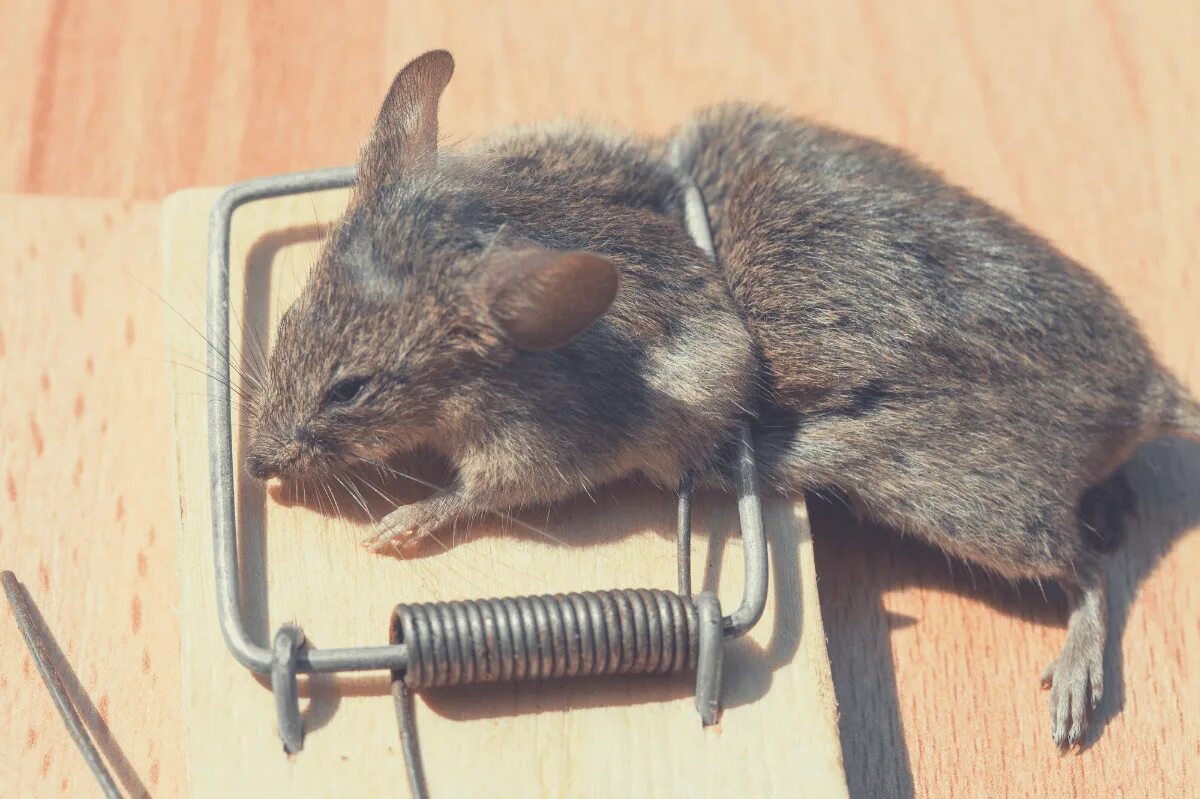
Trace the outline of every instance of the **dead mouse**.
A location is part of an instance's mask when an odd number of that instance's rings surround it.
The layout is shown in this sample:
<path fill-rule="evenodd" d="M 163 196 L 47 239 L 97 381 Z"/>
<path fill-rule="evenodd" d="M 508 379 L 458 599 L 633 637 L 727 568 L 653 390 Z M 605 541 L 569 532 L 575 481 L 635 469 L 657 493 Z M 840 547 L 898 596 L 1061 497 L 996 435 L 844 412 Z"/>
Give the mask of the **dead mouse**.
<path fill-rule="evenodd" d="M 1155 359 L 1135 322 L 1099 280 L 1028 229 L 893 148 L 761 108 L 729 104 L 700 113 L 666 141 L 621 137 L 572 126 L 506 132 L 463 152 L 437 152 L 437 105 L 454 67 L 448 52 L 421 55 L 396 76 L 361 158 L 358 186 L 300 297 L 283 317 L 262 388 L 254 397 L 247 469 L 257 478 L 328 479 L 362 462 L 377 464 L 418 447 L 433 447 L 453 462 L 457 478 L 444 492 L 388 514 L 370 546 L 412 541 L 465 517 L 557 500 L 633 473 L 671 487 L 685 469 L 719 482 L 726 447 L 739 420 L 753 418 L 764 480 L 781 491 L 835 488 L 867 516 L 1010 578 L 1059 581 L 1071 599 L 1066 647 L 1047 671 L 1053 739 L 1061 746 L 1079 744 L 1102 690 L 1106 617 L 1103 554 L 1115 541 L 1131 498 L 1117 468 L 1137 444 L 1164 435 L 1200 436 L 1200 409 Z M 685 177 L 699 188 L 711 221 L 717 266 L 694 244 L 683 223 Z"/>

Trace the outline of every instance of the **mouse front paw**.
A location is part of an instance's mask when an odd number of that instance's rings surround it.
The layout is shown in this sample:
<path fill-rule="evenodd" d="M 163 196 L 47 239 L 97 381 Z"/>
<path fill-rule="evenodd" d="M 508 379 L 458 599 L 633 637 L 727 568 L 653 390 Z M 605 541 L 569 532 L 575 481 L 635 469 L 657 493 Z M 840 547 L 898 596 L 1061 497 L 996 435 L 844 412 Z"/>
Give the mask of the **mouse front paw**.
<path fill-rule="evenodd" d="M 387 514 L 376 526 L 372 535 L 362 541 L 361 545 L 372 552 L 397 554 L 401 555 L 415 548 L 417 544 L 427 538 L 432 537 L 437 541 L 436 532 L 453 524 L 473 507 L 470 495 L 460 491 L 452 491 L 437 494 L 421 502 L 400 507 Z M 439 541 L 443 548 L 447 547 Z"/>
<path fill-rule="evenodd" d="M 375 553 L 388 553 L 401 554 L 415 547 L 430 531 L 420 514 L 414 512 L 415 506 L 407 506 L 396 509 L 383 518 L 375 528 L 372 534 L 360 542 L 365 549 Z"/>

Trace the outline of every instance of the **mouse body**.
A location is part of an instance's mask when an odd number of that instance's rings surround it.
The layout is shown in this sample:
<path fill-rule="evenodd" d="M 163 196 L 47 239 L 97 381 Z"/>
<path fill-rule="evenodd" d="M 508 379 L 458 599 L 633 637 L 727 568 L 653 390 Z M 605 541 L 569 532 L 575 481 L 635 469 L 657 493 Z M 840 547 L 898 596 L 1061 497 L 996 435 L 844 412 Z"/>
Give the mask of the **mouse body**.
<path fill-rule="evenodd" d="M 720 484 L 733 429 L 751 418 L 764 480 L 779 491 L 836 490 L 865 516 L 1009 578 L 1058 581 L 1072 606 L 1065 648 L 1046 672 L 1053 739 L 1060 746 L 1081 744 L 1089 714 L 1102 695 L 1106 613 L 1103 563 L 1133 502 L 1118 467 L 1138 444 L 1161 435 L 1200 435 L 1200 412 L 1183 387 L 1159 364 L 1132 318 L 1100 280 L 1023 226 L 892 147 L 755 106 L 726 105 L 702 112 L 665 140 L 621 137 L 574 125 L 505 132 L 462 152 L 437 151 L 437 104 L 454 68 L 449 55 L 437 50 L 415 60 L 396 77 L 362 157 L 358 186 L 299 299 L 284 315 L 253 410 L 247 468 L 257 478 L 319 479 L 364 462 L 384 470 L 388 459 L 422 446 L 439 450 L 455 466 L 455 483 L 427 500 L 395 509 L 368 542 L 372 548 L 401 547 L 468 517 L 564 498 L 634 473 L 671 487 L 685 469 Z M 711 262 L 687 233 L 683 197 L 689 180 L 701 191 L 717 257 Z"/>

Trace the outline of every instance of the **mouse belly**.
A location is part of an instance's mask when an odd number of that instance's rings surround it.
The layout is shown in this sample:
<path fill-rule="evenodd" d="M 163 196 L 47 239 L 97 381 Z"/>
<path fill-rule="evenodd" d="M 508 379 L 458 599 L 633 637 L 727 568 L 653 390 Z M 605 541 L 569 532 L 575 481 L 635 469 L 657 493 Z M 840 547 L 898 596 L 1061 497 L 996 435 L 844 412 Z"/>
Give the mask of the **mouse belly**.
<path fill-rule="evenodd" d="M 1080 536 L 1080 502 L 1090 483 L 1076 436 L 1055 440 L 1035 413 L 988 417 L 965 399 L 958 405 L 940 400 L 885 404 L 864 412 L 767 415 L 758 433 L 764 480 L 784 490 L 832 488 L 844 494 L 858 513 L 903 534 L 914 535 L 956 556 L 984 566 L 1009 579 L 1055 578 L 1071 574 L 1085 551 L 1086 540 Z M 1104 450 L 1115 445 L 1101 435 L 1086 448 Z"/>

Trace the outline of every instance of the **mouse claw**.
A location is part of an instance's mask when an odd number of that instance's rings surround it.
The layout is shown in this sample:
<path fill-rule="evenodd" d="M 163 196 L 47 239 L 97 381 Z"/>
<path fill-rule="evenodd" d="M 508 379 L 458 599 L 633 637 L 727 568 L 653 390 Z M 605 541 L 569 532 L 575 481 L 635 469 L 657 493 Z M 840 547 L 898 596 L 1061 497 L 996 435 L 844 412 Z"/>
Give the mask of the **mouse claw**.
<path fill-rule="evenodd" d="M 426 534 L 418 528 L 398 531 L 390 527 L 385 527 L 376 534 L 363 539 L 359 544 L 364 548 L 376 554 L 381 554 L 390 551 L 396 554 L 402 554 L 413 549 Z"/>
<path fill-rule="evenodd" d="M 432 531 L 437 528 L 437 518 L 430 516 L 427 509 L 418 504 L 403 506 L 393 511 L 383 518 L 375 527 L 372 535 L 362 541 L 362 546 L 375 553 L 389 553 L 401 555 L 412 549 Z"/>
<path fill-rule="evenodd" d="M 1040 679 L 1040 685 L 1043 690 L 1048 690 L 1052 688 L 1054 675 L 1057 664 L 1057 660 L 1046 667 L 1042 673 Z"/>
<path fill-rule="evenodd" d="M 363 539 L 359 542 L 361 547 L 366 550 L 375 553 L 381 553 L 391 542 L 391 536 L 389 534 L 382 537 L 373 535 Z"/>
<path fill-rule="evenodd" d="M 414 530 L 412 531 L 407 531 L 391 539 L 389 543 L 392 549 L 395 554 L 401 555 L 416 548 L 419 541 L 424 537 L 423 533 Z"/>

